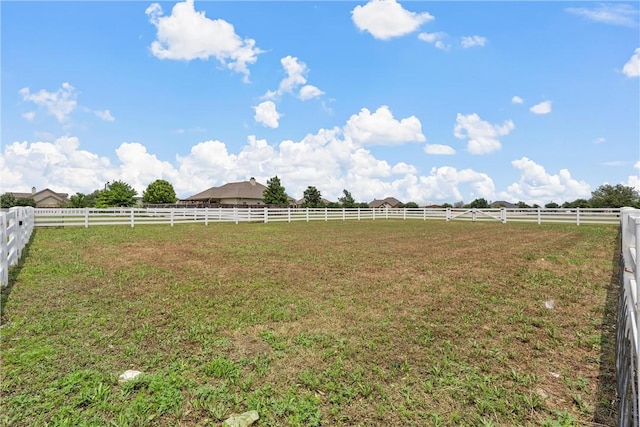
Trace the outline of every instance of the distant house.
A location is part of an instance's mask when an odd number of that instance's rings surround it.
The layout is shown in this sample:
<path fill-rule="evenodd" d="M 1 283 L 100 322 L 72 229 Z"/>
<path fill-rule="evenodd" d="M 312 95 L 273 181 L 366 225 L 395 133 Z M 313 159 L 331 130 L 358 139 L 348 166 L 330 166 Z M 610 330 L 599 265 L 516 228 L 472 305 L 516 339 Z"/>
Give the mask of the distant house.
<path fill-rule="evenodd" d="M 369 208 L 380 209 L 397 208 L 403 203 L 393 197 L 388 197 L 381 200 L 375 199 L 371 202 L 368 203 Z"/>
<path fill-rule="evenodd" d="M 511 209 L 518 208 L 518 205 L 509 202 L 503 201 L 495 201 L 490 204 L 491 209 L 492 208 L 503 208 Z"/>
<path fill-rule="evenodd" d="M 31 193 L 10 192 L 17 199 L 34 199 L 37 208 L 54 208 L 67 206 L 68 201 L 68 193 L 58 193 L 48 188 L 36 192 L 36 188 L 32 187 Z"/>
<path fill-rule="evenodd" d="M 263 193 L 267 186 L 257 182 L 254 177 L 248 181 L 234 182 L 228 183 L 218 187 L 213 187 L 189 197 L 181 201 L 182 204 L 198 204 L 196 203 L 227 205 L 264 205 L 263 198 Z M 295 202 L 293 198 L 289 198 L 290 203 Z"/>

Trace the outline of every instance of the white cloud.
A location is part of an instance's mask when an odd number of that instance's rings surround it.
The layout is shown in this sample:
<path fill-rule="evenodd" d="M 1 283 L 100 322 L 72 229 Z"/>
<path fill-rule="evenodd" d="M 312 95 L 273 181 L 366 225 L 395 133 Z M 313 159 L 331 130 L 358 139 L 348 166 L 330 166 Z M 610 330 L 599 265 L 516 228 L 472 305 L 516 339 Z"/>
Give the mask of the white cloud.
<path fill-rule="evenodd" d="M 30 112 L 23 113 L 22 116 L 24 118 L 27 120 L 31 121 L 34 120 L 36 113 L 35 111 L 28 111 Z"/>
<path fill-rule="evenodd" d="M 450 46 L 445 43 L 444 40 L 447 36 L 447 34 L 443 32 L 428 33 L 424 32 L 418 35 L 418 39 L 425 42 L 434 44 L 435 47 L 441 50 L 448 50 Z"/>
<path fill-rule="evenodd" d="M 24 101 L 30 101 L 37 105 L 46 109 L 47 113 L 55 116 L 58 122 L 62 123 L 66 121 L 77 105 L 77 92 L 69 83 L 65 82 L 60 89 L 55 92 L 50 92 L 43 89 L 35 93 L 31 93 L 28 87 L 22 88 L 19 92 Z"/>
<path fill-rule="evenodd" d="M 593 142 L 596 144 L 601 144 L 607 141 L 606 140 L 604 137 L 599 137 Z"/>
<path fill-rule="evenodd" d="M 569 13 L 574 14 L 595 22 L 613 25 L 629 26 L 632 27 L 637 25 L 636 20 L 638 16 L 638 10 L 628 4 L 600 4 L 596 7 L 589 8 L 583 7 L 577 8 L 573 7 L 564 9 Z"/>
<path fill-rule="evenodd" d="M 186 0 L 175 4 L 170 15 L 164 17 L 161 6 L 157 3 L 150 5 L 145 12 L 149 17 L 150 21 L 157 29 L 157 39 L 151 45 L 151 51 L 158 59 L 184 60 L 189 61 L 195 59 L 206 60 L 213 56 L 229 69 L 244 74 L 244 82 L 248 82 L 250 72 L 247 65 L 256 63 L 258 55 L 264 51 L 256 47 L 255 40 L 248 38 L 243 39 L 236 33 L 233 25 L 222 19 L 210 19 L 206 17 L 204 12 L 197 12 L 194 7 L 194 0 Z"/>
<path fill-rule="evenodd" d="M 634 174 L 636 175 L 631 175 L 628 177 L 628 181 L 627 185 L 632 187 L 636 189 L 636 190 L 640 192 L 640 175 L 638 174 Z M 640 173 L 640 161 L 637 161 L 634 165 L 633 167 L 639 170 Z"/>
<path fill-rule="evenodd" d="M 481 46 L 482 48 L 485 44 L 487 40 L 486 38 L 481 36 L 475 35 L 471 36 L 463 37 L 462 38 L 461 44 L 463 48 L 468 48 L 476 46 Z"/>
<path fill-rule="evenodd" d="M 318 97 L 324 94 L 324 92 L 312 85 L 305 85 L 300 89 L 299 94 L 300 99 L 304 101 Z"/>
<path fill-rule="evenodd" d="M 286 75 L 281 81 L 277 90 L 275 91 L 268 90 L 262 98 L 268 100 L 274 100 L 279 96 L 288 93 L 292 94 L 304 101 L 318 97 L 325 93 L 315 86 L 307 84 L 307 76 L 310 71 L 306 64 L 295 57 L 289 55 L 281 59 L 281 63 Z M 297 96 L 295 93 L 301 85 Z"/>
<path fill-rule="evenodd" d="M 634 168 L 635 168 L 640 170 L 640 161 L 638 161 L 634 164 Z"/>
<path fill-rule="evenodd" d="M 640 48 L 636 48 L 633 54 L 627 63 L 623 67 L 622 73 L 631 78 L 636 77 L 640 77 Z"/>
<path fill-rule="evenodd" d="M 115 119 L 112 115 L 108 109 L 102 111 L 98 110 L 94 111 L 94 114 L 101 119 L 105 121 L 114 121 Z"/>
<path fill-rule="evenodd" d="M 523 99 L 522 98 L 518 96 L 514 96 L 511 101 L 515 104 L 521 104 L 523 103 Z"/>
<path fill-rule="evenodd" d="M 579 181 L 572 178 L 570 172 L 566 169 L 561 169 L 558 174 L 551 174 L 547 173 L 544 167 L 526 157 L 512 161 L 512 165 L 520 172 L 520 177 L 519 181 L 508 186 L 506 193 L 501 194 L 501 198 L 516 200 L 521 200 L 542 205 L 553 201 L 557 202 L 570 201 L 580 198 L 588 198 L 590 195 L 590 185 L 584 181 Z"/>
<path fill-rule="evenodd" d="M 271 101 L 264 101 L 257 106 L 253 107 L 255 111 L 254 119 L 259 123 L 260 123 L 264 126 L 272 128 L 277 128 L 279 124 L 278 120 L 283 116 L 277 112 L 275 103 Z"/>
<path fill-rule="evenodd" d="M 421 142 L 427 140 L 423 134 L 420 121 L 414 116 L 402 119 L 399 121 L 395 119 L 388 106 L 382 106 L 372 113 L 364 107 L 357 115 L 352 115 L 348 120 L 344 128 L 345 136 L 360 145 L 398 145 L 410 142 Z"/>
<path fill-rule="evenodd" d="M 360 5 L 356 6 L 351 12 L 353 22 L 359 30 L 368 32 L 375 38 L 384 40 L 408 34 L 417 30 L 422 24 L 434 20 L 433 16 L 426 12 L 422 13 L 417 13 L 406 10 L 398 3 L 394 0 L 371 0 L 365 6 Z"/>
<path fill-rule="evenodd" d="M 435 144 L 426 144 L 424 148 L 425 153 L 432 155 L 452 155 L 456 153 L 455 149 L 447 145 Z"/>
<path fill-rule="evenodd" d="M 535 105 L 530 108 L 530 111 L 535 114 L 542 115 L 550 113 L 552 110 L 552 105 L 551 101 L 544 101 Z"/>
<path fill-rule="evenodd" d="M 103 186 L 105 182 L 117 176 L 117 172 L 111 165 L 108 159 L 87 151 L 79 149 L 79 140 L 75 137 L 61 137 L 52 142 L 14 142 L 5 146 L 0 158 L 0 163 L 5 163 L 1 173 L 0 186 L 4 187 L 1 191 L 30 191 L 32 185 L 39 189 L 50 187 L 55 191 L 72 193 L 79 192 L 90 192 Z"/>
<path fill-rule="evenodd" d="M 510 120 L 505 121 L 503 125 L 493 125 L 486 121 L 482 120 L 476 113 L 466 115 L 458 114 L 456 120 L 456 125 L 454 129 L 454 136 L 460 139 L 469 139 L 467 146 L 468 151 L 472 154 L 487 154 L 498 150 L 502 147 L 498 137 L 508 135 L 515 127 L 514 123 Z"/>
<path fill-rule="evenodd" d="M 622 166 L 628 163 L 625 161 L 607 161 L 609 162 L 605 162 L 601 163 L 602 165 L 607 166 Z"/>

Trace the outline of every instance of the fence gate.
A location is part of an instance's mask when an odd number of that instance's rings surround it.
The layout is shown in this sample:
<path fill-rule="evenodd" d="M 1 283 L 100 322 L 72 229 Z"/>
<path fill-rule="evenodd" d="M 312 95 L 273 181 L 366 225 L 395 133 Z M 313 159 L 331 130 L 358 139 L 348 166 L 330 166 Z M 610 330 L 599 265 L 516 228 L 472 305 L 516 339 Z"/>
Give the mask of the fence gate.
<path fill-rule="evenodd" d="M 472 221 L 477 222 L 480 214 L 480 220 L 487 219 L 492 220 L 490 219 L 496 220 L 503 223 L 506 223 L 506 209 L 494 210 L 482 209 L 478 209 L 474 208 L 465 210 L 457 210 L 455 211 L 449 208 L 447 209 L 446 220 L 449 221 L 455 219 L 466 219 L 470 216 Z"/>

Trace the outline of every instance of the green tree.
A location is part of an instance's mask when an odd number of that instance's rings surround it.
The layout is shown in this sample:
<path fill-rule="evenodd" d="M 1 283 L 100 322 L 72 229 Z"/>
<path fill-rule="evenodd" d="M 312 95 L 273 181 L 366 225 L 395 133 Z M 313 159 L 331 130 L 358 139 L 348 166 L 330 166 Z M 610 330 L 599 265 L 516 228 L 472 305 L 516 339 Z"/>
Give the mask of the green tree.
<path fill-rule="evenodd" d="M 356 206 L 356 205 L 355 201 L 351 193 L 345 189 L 343 189 L 343 196 L 339 198 L 338 197 L 338 201 L 342 207 L 347 208 L 352 208 Z"/>
<path fill-rule="evenodd" d="M 97 197 L 99 190 L 95 190 L 97 191 L 89 195 L 83 194 L 85 193 L 78 192 L 74 195 L 70 196 L 69 202 L 69 206 L 73 208 L 81 208 L 92 207 L 95 205 L 95 201 Z"/>
<path fill-rule="evenodd" d="M 546 206 L 543 207 L 551 209 L 554 208 L 558 208 L 561 206 L 558 203 L 554 202 L 550 202 L 544 205 Z"/>
<path fill-rule="evenodd" d="M 478 198 L 474 200 L 469 204 L 465 207 L 471 208 L 475 208 L 484 209 L 491 207 L 490 206 L 486 199 L 482 198 Z"/>
<path fill-rule="evenodd" d="M 32 198 L 18 198 L 17 197 L 15 206 L 27 206 L 36 207 L 36 203 L 34 199 Z"/>
<path fill-rule="evenodd" d="M 522 201 L 520 201 L 516 204 L 518 208 L 522 209 L 526 209 L 531 207 L 526 203 Z"/>
<path fill-rule="evenodd" d="M 446 202 L 444 203 L 439 207 L 444 208 L 451 208 L 454 206 L 450 203 Z"/>
<path fill-rule="evenodd" d="M 7 192 L 7 193 L 2 194 L 0 197 L 0 208 L 10 208 L 16 206 L 17 200 L 13 194 Z"/>
<path fill-rule="evenodd" d="M 400 204 L 400 208 L 417 208 L 419 207 L 417 203 L 413 202 L 407 202 L 409 203 Z"/>
<path fill-rule="evenodd" d="M 301 207 L 316 208 L 321 208 L 325 206 L 324 202 L 322 200 L 321 192 L 317 188 L 313 186 L 309 186 L 304 192 L 304 201 Z"/>
<path fill-rule="evenodd" d="M 596 208 L 609 208 L 632 207 L 640 207 L 640 193 L 632 187 L 619 184 L 614 186 L 607 184 L 599 186 L 595 191 L 591 192 L 590 206 Z"/>
<path fill-rule="evenodd" d="M 174 204 L 177 200 L 176 194 L 172 184 L 165 180 L 159 179 L 148 185 L 147 189 L 143 193 L 143 202 L 151 204 Z"/>
<path fill-rule="evenodd" d="M 95 206 L 99 208 L 114 207 L 130 207 L 135 205 L 134 196 L 138 193 L 130 185 L 122 181 L 116 181 L 107 184 L 106 188 L 99 193 L 96 201 Z"/>
<path fill-rule="evenodd" d="M 276 176 L 275 176 L 267 181 L 267 187 L 263 193 L 263 202 L 268 205 L 288 205 L 289 203 L 287 195 L 284 188 L 281 184 L 280 179 Z"/>

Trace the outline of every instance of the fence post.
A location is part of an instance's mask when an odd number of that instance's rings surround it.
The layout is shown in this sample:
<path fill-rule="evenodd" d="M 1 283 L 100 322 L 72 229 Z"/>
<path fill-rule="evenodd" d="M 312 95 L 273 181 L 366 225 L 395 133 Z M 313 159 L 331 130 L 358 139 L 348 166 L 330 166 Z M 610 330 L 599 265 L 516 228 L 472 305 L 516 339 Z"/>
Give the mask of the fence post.
<path fill-rule="evenodd" d="M 264 223 L 268 223 L 268 208 L 266 207 L 264 207 Z"/>
<path fill-rule="evenodd" d="M 502 223 L 506 223 L 507 221 L 507 212 L 505 207 L 501 208 L 501 221 Z"/>
<path fill-rule="evenodd" d="M 309 222 L 309 208 L 307 207 L 305 211 L 306 213 L 306 221 Z"/>
<path fill-rule="evenodd" d="M 451 215 L 451 208 L 446 207 L 448 208 L 446 208 L 445 217 L 446 221 L 450 221 Z"/>
<path fill-rule="evenodd" d="M 357 209 L 357 218 L 359 222 L 361 218 L 360 208 L 359 206 Z M 374 218 L 375 220 L 375 215 Z"/>
<path fill-rule="evenodd" d="M 403 220 L 406 220 L 406 216 L 407 208 L 404 208 L 403 211 Z"/>
<path fill-rule="evenodd" d="M 376 218 L 376 209 L 374 208 L 372 208 L 372 219 L 375 220 Z"/>
<path fill-rule="evenodd" d="M 88 228 L 89 226 L 89 209 L 87 206 L 85 209 L 84 207 L 84 212 L 85 216 L 84 218 L 85 224 L 85 228 Z"/>
<path fill-rule="evenodd" d="M 288 207 L 287 216 L 289 224 L 291 221 L 291 207 Z"/>
<path fill-rule="evenodd" d="M 133 229 L 134 225 L 134 209 L 132 206 L 130 209 L 130 220 L 131 226 Z"/>
<path fill-rule="evenodd" d="M 170 226 L 174 227 L 174 210 L 175 209 L 171 208 L 170 213 Z"/>
<path fill-rule="evenodd" d="M 234 206 L 233 211 L 235 220 L 235 224 L 238 224 L 239 221 L 238 216 L 238 211 L 237 207 Z"/>
<path fill-rule="evenodd" d="M 537 222 L 539 226 L 541 223 L 541 209 L 539 206 L 537 209 Z"/>
<path fill-rule="evenodd" d="M 205 225 L 208 226 L 208 207 L 205 207 L 204 209 L 205 221 Z"/>
<path fill-rule="evenodd" d="M 577 207 L 576 210 L 576 225 L 580 226 L 580 207 Z"/>
<path fill-rule="evenodd" d="M 476 222 L 477 218 L 477 213 L 476 208 L 473 208 L 472 211 L 472 222 Z"/>
<path fill-rule="evenodd" d="M 342 211 L 342 216 L 343 222 L 346 218 L 346 210 L 343 206 Z"/>
<path fill-rule="evenodd" d="M 425 220 L 426 222 L 427 216 L 427 209 L 425 208 L 423 208 L 423 220 Z"/>
<path fill-rule="evenodd" d="M 7 222 L 7 216 L 4 212 L 0 212 L 0 261 L 2 268 L 0 280 L 0 285 L 3 287 L 8 286 L 8 269 L 9 265 L 8 258 L 8 249 Z"/>

